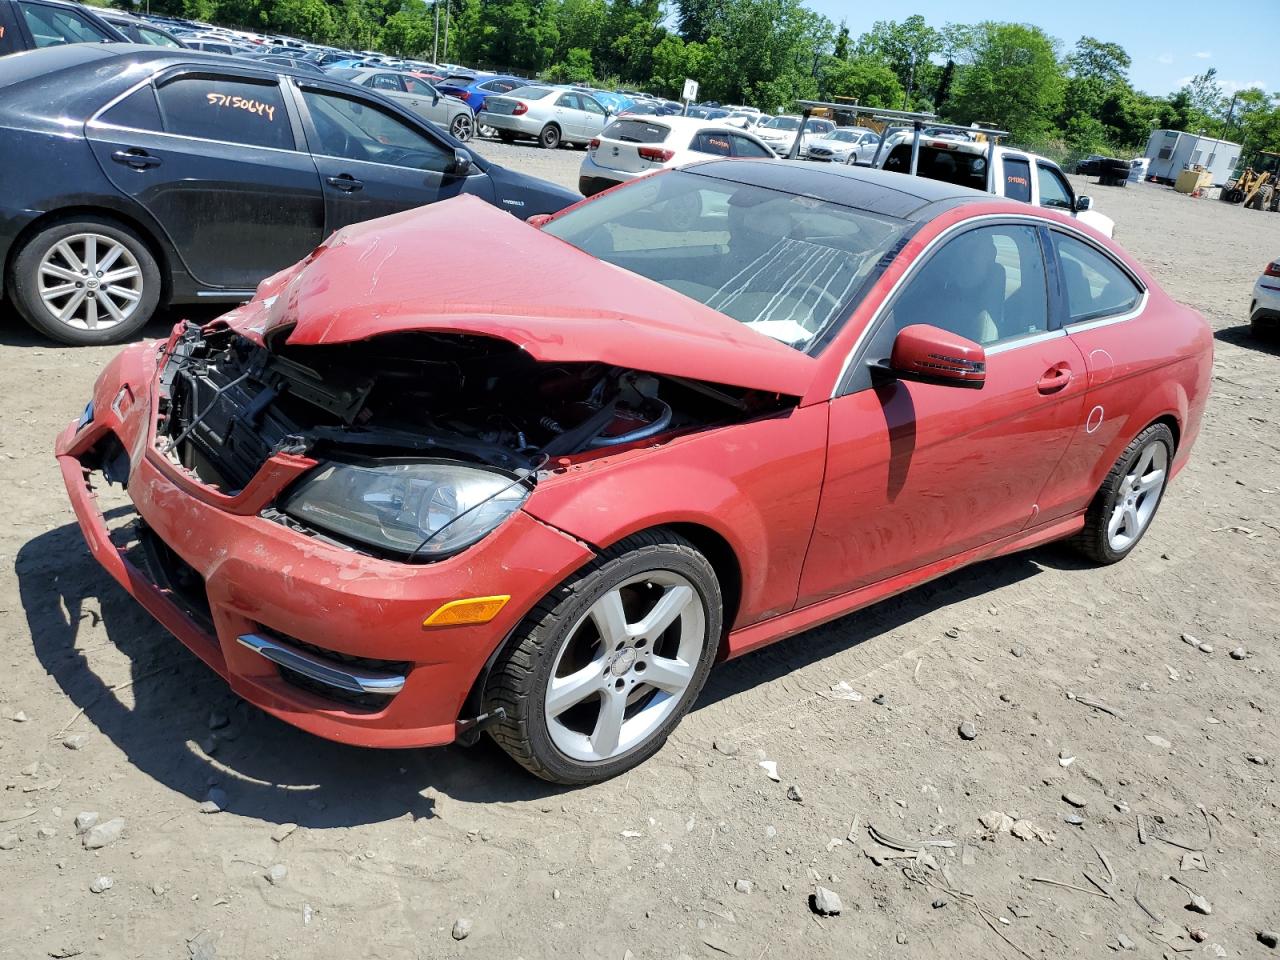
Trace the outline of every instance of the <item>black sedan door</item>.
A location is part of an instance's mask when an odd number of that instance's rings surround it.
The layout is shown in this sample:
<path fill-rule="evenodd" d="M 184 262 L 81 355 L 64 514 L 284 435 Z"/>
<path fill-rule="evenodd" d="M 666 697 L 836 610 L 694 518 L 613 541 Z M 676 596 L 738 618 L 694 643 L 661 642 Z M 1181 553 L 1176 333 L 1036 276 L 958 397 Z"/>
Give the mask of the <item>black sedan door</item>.
<path fill-rule="evenodd" d="M 420 206 L 466 192 L 492 201 L 492 188 L 486 175 L 475 167 L 469 176 L 454 176 L 455 148 L 425 123 L 416 123 L 371 98 L 362 97 L 357 91 L 297 80 L 298 90 L 305 107 L 304 129 L 324 188 L 326 231 Z"/>
<path fill-rule="evenodd" d="M 106 176 L 122 192 L 142 204 L 168 236 L 190 273 L 203 285 L 250 291 L 265 277 L 303 257 L 323 239 L 324 211 L 319 179 L 308 153 L 297 149 L 295 126 L 276 77 L 211 70 L 173 72 L 143 87 L 96 117 L 86 127 L 86 135 Z"/>

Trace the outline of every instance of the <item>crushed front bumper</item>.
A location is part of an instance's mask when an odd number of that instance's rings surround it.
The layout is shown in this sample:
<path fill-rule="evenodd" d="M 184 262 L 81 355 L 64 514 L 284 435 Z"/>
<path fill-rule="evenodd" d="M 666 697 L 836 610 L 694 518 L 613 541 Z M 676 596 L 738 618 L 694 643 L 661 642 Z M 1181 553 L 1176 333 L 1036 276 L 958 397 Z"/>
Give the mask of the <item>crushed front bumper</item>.
<path fill-rule="evenodd" d="M 283 454 L 271 458 L 241 493 L 231 497 L 204 486 L 160 453 L 153 440 L 156 417 L 153 389 L 160 344 L 130 346 L 110 363 L 95 386 L 92 420 L 70 423 L 57 440 L 56 452 L 66 488 L 90 551 L 112 577 L 246 700 L 293 725 L 328 739 L 362 746 L 413 747 L 450 743 L 458 736 L 459 713 L 491 654 L 537 601 L 592 556 L 589 546 L 519 511 L 484 540 L 456 556 L 431 564 L 407 564 L 361 554 L 311 538 L 259 515 L 274 495 L 311 466 L 308 460 Z M 106 450 L 117 440 L 128 460 L 127 491 L 155 553 L 202 596 L 173 588 L 174 576 L 157 576 L 151 563 L 139 565 L 112 538 L 90 481 Z M 423 619 L 444 603 L 461 598 L 507 594 L 513 599 L 488 624 L 424 629 Z M 369 689 L 343 689 L 349 681 Z"/>

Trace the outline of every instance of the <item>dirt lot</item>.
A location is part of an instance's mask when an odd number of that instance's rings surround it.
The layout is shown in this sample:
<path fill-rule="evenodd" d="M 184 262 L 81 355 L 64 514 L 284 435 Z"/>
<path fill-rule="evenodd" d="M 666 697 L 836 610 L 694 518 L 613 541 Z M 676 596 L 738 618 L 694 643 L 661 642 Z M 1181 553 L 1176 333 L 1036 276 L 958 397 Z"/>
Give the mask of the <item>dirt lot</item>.
<path fill-rule="evenodd" d="M 10 314 L 0 323 L 3 417 L 0 439 L 8 518 L 0 529 L 0 785 L 0 957 L 206 958 L 676 957 L 1101 957 L 1118 948 L 1143 956 L 1276 956 L 1255 939 L 1258 929 L 1280 929 L 1280 692 L 1280 386 L 1280 354 L 1250 341 L 1243 328 L 1251 284 L 1267 259 L 1280 254 L 1280 217 L 1187 198 L 1158 187 L 1090 188 L 1100 208 L 1118 220 L 1118 235 L 1175 295 L 1203 311 L 1218 332 L 1215 388 L 1195 455 L 1136 554 L 1115 568 L 1091 570 L 1057 547 L 987 563 L 721 668 L 668 747 L 639 770 L 599 787 L 565 792 L 529 778 L 492 746 L 395 753 L 355 750 L 311 738 L 234 701 L 221 682 L 144 614 L 88 556 L 50 454 L 53 435 L 79 411 L 110 349 L 59 349 L 35 338 Z M 581 152 L 488 145 L 488 156 L 573 185 Z M 84 810 L 127 821 L 121 840 L 86 851 L 73 821 Z M 894 837 L 954 842 L 902 860 L 868 837 L 867 826 Z M 818 919 L 807 904 L 818 881 L 843 899 L 842 915 Z M 999 814 L 1031 822 L 1024 841 L 999 829 Z M 199 812 L 212 784 L 226 793 L 222 813 Z M 1208 916 L 1187 910 L 1190 894 L 1171 874 L 1212 904 Z M 767 778 L 758 758 L 777 760 L 780 783 Z M 461 942 L 450 936 L 457 918 L 473 924 Z M 962 720 L 977 726 L 973 742 L 956 736 Z M 832 696 L 843 680 L 862 700 Z M 277 843 L 281 824 L 299 827 Z"/>

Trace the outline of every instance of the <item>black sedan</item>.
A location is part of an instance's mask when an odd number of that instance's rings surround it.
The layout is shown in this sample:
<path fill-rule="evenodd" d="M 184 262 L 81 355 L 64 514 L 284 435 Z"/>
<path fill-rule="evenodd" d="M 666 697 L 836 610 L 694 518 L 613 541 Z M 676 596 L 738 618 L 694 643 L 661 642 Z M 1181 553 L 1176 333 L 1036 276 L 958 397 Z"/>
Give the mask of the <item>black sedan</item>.
<path fill-rule="evenodd" d="M 277 66 L 207 54 L 126 44 L 77 44 L 0 59 L 0 149 L 6 185 L 0 203 L 0 276 L 17 311 L 39 331 L 69 344 L 111 344 L 138 330 L 162 303 L 245 300 L 261 279 L 299 260 L 337 228 L 467 192 L 521 217 L 554 212 L 581 198 L 575 193 L 484 161 L 439 129 L 370 90 Z"/>

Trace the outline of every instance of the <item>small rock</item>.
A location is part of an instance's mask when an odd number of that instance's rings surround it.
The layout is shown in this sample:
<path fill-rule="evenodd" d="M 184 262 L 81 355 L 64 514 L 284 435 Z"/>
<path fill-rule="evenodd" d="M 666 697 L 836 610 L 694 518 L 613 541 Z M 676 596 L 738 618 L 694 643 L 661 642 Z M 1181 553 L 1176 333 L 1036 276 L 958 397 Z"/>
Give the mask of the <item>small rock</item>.
<path fill-rule="evenodd" d="M 1265 756 L 1257 754 L 1250 754 L 1245 757 L 1252 764 L 1263 766 L 1267 765 L 1269 761 Z"/>
<path fill-rule="evenodd" d="M 823 916 L 832 916 L 840 914 L 843 908 L 840 898 L 836 893 L 822 886 L 818 886 L 811 898 L 811 909 L 816 913 Z"/>
<path fill-rule="evenodd" d="M 11 833 L 0 837 L 0 850 L 6 851 L 15 849 L 18 845 L 20 841 L 17 833 Z"/>
<path fill-rule="evenodd" d="M 312 906 L 308 903 L 304 903 L 303 908 L 303 919 L 304 925 L 309 925 L 313 917 L 314 913 Z"/>
<path fill-rule="evenodd" d="M 1011 655 L 1017 658 L 1021 658 L 1025 652 L 1025 647 L 1019 645 L 1015 645 L 1010 650 Z"/>
<path fill-rule="evenodd" d="M 126 826 L 126 821 L 122 818 L 114 818 L 103 823 L 98 823 L 90 827 L 83 835 L 83 845 L 85 849 L 97 849 L 106 846 L 119 840 Z"/>
<path fill-rule="evenodd" d="M 96 894 L 100 894 L 112 888 L 114 884 L 113 879 L 109 876 L 99 876 L 90 883 L 89 887 L 90 891 Z"/>
<path fill-rule="evenodd" d="M 1145 735 L 1144 739 L 1148 742 L 1157 747 L 1164 749 L 1169 749 L 1171 745 L 1170 741 L 1158 735 Z"/>
<path fill-rule="evenodd" d="M 1205 915 L 1210 915 L 1212 912 L 1212 907 L 1208 900 L 1199 894 L 1192 894 L 1187 909 Z"/>
<path fill-rule="evenodd" d="M 941 898 L 932 900 L 932 905 L 933 909 L 937 909 L 946 908 L 948 901 Z"/>
<path fill-rule="evenodd" d="M 736 756 L 740 751 L 740 747 L 738 743 L 728 740 L 718 739 L 713 742 L 713 749 L 718 752 L 726 756 Z"/>
<path fill-rule="evenodd" d="M 1192 646 L 1198 646 L 1200 642 L 1196 637 L 1186 633 L 1182 633 L 1181 638 L 1184 642 Z"/>
<path fill-rule="evenodd" d="M 560 900 L 561 896 L 561 892 L 558 888 L 554 888 L 552 894 L 553 900 Z"/>
<path fill-rule="evenodd" d="M 288 876 L 288 869 L 286 865 L 282 863 L 275 863 L 270 868 L 266 876 L 269 882 L 274 885 L 282 883 Z"/>
<path fill-rule="evenodd" d="M 974 740 L 977 736 L 977 730 L 975 725 L 970 721 L 966 720 L 961 723 L 958 728 L 959 735 L 963 740 L 970 741 Z"/>
<path fill-rule="evenodd" d="M 271 833 L 271 839 L 277 843 L 281 843 L 291 835 L 299 826 L 295 823 L 282 823 Z"/>
<path fill-rule="evenodd" d="M 760 760 L 759 765 L 766 773 L 769 778 L 775 782 L 780 782 L 780 777 L 777 772 L 777 762 L 770 760 Z"/>
<path fill-rule="evenodd" d="M 88 743 L 88 735 L 80 733 L 67 735 L 61 742 L 63 746 L 72 750 L 80 750 Z"/>
<path fill-rule="evenodd" d="M 1115 811 L 1126 814 L 1130 812 L 1130 807 L 1128 803 L 1124 801 L 1116 801 L 1114 804 Z"/>
<path fill-rule="evenodd" d="M 24 711 L 20 710 L 13 714 L 11 718 L 13 722 L 20 723 L 24 723 L 28 721 L 28 717 Z"/>
<path fill-rule="evenodd" d="M 1198 649 L 1202 652 L 1208 654 L 1212 654 L 1214 651 L 1214 646 L 1208 643 L 1202 643 L 1198 645 Z"/>
<path fill-rule="evenodd" d="M 158 882 L 153 884 L 152 891 L 155 896 L 162 896 L 164 892 L 164 887 Z"/>
<path fill-rule="evenodd" d="M 863 694 L 857 690 L 853 689 L 847 681 L 842 680 L 830 686 L 831 696 L 835 699 L 839 699 L 854 702 L 859 702 L 863 700 Z"/>
<path fill-rule="evenodd" d="M 883 705 L 887 702 L 887 698 L 885 694 L 881 693 L 872 698 L 872 702 L 877 705 Z"/>
<path fill-rule="evenodd" d="M 227 802 L 227 796 L 224 790 L 217 787 L 213 787 L 208 791 L 206 800 L 201 803 L 198 808 L 200 812 L 208 814 L 218 813 L 224 808 Z"/>
<path fill-rule="evenodd" d="M 1134 950 L 1136 946 L 1136 942 L 1124 933 L 1122 932 L 1117 934 L 1117 941 L 1121 949 L 1126 950 Z"/>
<path fill-rule="evenodd" d="M 210 930 L 203 930 L 199 935 L 187 941 L 187 945 L 190 960 L 216 960 L 216 937 Z"/>
<path fill-rule="evenodd" d="M 473 925 L 471 919 L 459 918 L 454 921 L 451 933 L 453 939 L 459 941 L 463 940 L 470 935 Z"/>
<path fill-rule="evenodd" d="M 1065 748 L 1060 750 L 1058 759 L 1061 767 L 1066 768 L 1075 762 L 1076 758 L 1070 751 Z"/>
<path fill-rule="evenodd" d="M 207 756 L 213 756 L 217 751 L 219 743 L 217 738 L 213 736 L 200 739 L 199 745 L 202 752 Z"/>
<path fill-rule="evenodd" d="M 81 812 L 76 817 L 74 822 L 78 833 L 84 833 L 98 822 L 100 815 L 96 812 Z"/>
<path fill-rule="evenodd" d="M 50 827 L 44 826 L 46 827 L 40 827 L 37 831 L 37 835 L 42 839 L 51 839 L 57 835 L 57 831 Z"/>
<path fill-rule="evenodd" d="M 957 639 L 960 635 L 960 629 L 953 627 L 945 630 L 945 635 L 949 638 L 953 639 Z"/>
<path fill-rule="evenodd" d="M 35 776 L 39 771 L 39 762 L 33 762 L 21 768 L 20 773 L 25 776 Z"/>
<path fill-rule="evenodd" d="M 1065 823 L 1075 826 L 1082 826 L 1085 821 L 1083 817 L 1078 814 L 1068 814 L 1063 817 Z"/>
<path fill-rule="evenodd" d="M 1258 931 L 1257 940 L 1264 945 L 1271 949 L 1276 949 L 1280 941 L 1280 936 L 1275 931 L 1267 930 Z"/>
<path fill-rule="evenodd" d="M 1199 943 L 1206 941 L 1208 935 L 1206 931 L 1198 928 L 1192 928 L 1188 930 L 1188 934 L 1193 941 Z"/>
<path fill-rule="evenodd" d="M 229 725 L 230 721 L 229 717 L 223 710 L 215 708 L 210 714 L 208 720 L 208 727 L 212 730 L 217 730 L 225 727 Z"/>
<path fill-rule="evenodd" d="M 744 879 L 740 879 L 736 881 L 734 886 L 736 891 L 743 894 L 750 894 L 753 890 L 753 885 L 751 881 Z"/>
<path fill-rule="evenodd" d="M 998 811 L 990 811 L 980 816 L 979 820 L 983 827 L 992 832 L 1009 832 L 1015 821 L 1006 814 Z"/>
<path fill-rule="evenodd" d="M 1230 651 L 1230 656 L 1232 659 L 1240 661 L 1246 659 L 1248 655 L 1247 650 L 1243 647 L 1237 647 Z"/>
<path fill-rule="evenodd" d="M 897 944 L 902 945 L 906 945 L 908 941 L 905 933 L 898 931 L 895 936 L 895 940 Z"/>
<path fill-rule="evenodd" d="M 1087 800 L 1073 793 L 1067 792 L 1062 795 L 1063 801 L 1072 806 L 1078 808 L 1082 808 L 1086 806 Z"/>
<path fill-rule="evenodd" d="M 797 786 L 793 784 L 788 787 L 787 794 L 788 799 L 795 802 L 803 802 L 803 797 Z"/>

